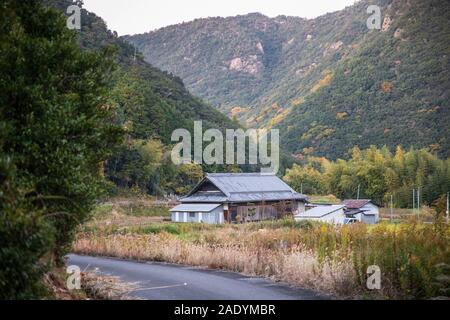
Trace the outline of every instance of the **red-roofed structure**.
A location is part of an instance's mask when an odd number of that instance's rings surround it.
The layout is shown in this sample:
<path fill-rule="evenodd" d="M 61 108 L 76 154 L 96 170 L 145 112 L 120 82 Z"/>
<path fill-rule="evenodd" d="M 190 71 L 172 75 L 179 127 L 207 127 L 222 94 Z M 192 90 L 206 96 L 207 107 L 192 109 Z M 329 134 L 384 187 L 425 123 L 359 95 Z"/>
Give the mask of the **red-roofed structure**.
<path fill-rule="evenodd" d="M 379 217 L 379 207 L 369 199 L 345 199 L 342 204 L 346 207 L 345 212 L 346 216 L 349 217 L 356 218 L 358 221 L 363 222 L 370 224 L 378 223 L 380 218 Z"/>

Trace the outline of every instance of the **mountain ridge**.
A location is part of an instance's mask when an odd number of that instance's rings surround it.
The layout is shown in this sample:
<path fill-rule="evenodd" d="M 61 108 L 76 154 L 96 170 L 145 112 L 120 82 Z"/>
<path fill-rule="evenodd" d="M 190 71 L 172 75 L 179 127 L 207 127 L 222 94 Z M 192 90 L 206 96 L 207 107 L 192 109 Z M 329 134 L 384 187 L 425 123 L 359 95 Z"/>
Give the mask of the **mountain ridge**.
<path fill-rule="evenodd" d="M 439 1 L 407 0 L 363 1 L 339 11 L 329 13 L 314 19 L 282 16 L 271 18 L 258 14 L 221 18 L 203 18 L 140 35 L 124 37 L 142 51 L 147 61 L 181 77 L 190 91 L 204 99 L 232 118 L 236 118 L 249 127 L 280 128 L 282 139 L 292 153 L 300 157 L 310 154 L 335 158 L 344 156 L 353 144 L 365 148 L 372 144 L 379 146 L 386 145 L 393 149 L 398 145 L 430 148 L 444 157 L 450 155 L 450 147 L 446 138 L 450 134 L 444 123 L 450 121 L 448 99 L 449 77 L 444 75 L 450 70 L 450 31 L 445 22 L 450 19 L 449 6 Z M 367 10 L 369 4 L 378 4 L 382 13 L 382 30 L 368 30 L 366 22 L 369 17 Z M 429 50 L 427 43 L 435 48 Z M 423 72 L 416 72 L 418 66 Z"/>

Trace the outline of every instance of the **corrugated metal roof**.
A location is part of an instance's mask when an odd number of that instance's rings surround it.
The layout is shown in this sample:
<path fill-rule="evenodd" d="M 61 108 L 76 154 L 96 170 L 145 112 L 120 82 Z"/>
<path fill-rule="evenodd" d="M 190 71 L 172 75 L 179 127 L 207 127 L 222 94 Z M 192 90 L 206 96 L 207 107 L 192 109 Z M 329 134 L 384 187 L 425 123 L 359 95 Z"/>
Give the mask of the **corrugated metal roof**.
<path fill-rule="evenodd" d="M 188 197 L 182 198 L 181 201 L 184 202 L 198 202 L 209 203 L 226 202 L 228 198 L 228 197 L 220 193 L 202 192 L 198 192 Z"/>
<path fill-rule="evenodd" d="M 312 209 L 306 211 L 302 214 L 298 215 L 295 215 L 295 217 L 300 217 L 304 218 L 306 217 L 315 218 L 319 218 L 327 215 L 342 209 L 346 206 L 342 205 L 330 205 L 328 206 L 319 206 Z"/>
<path fill-rule="evenodd" d="M 210 202 L 214 201 L 221 202 L 242 202 L 265 201 L 296 200 L 307 200 L 306 196 L 300 194 L 296 192 L 278 177 L 274 175 L 267 175 L 259 173 L 216 173 L 208 175 L 189 193 L 187 197 L 181 199 L 182 202 Z M 197 192 L 200 186 L 208 180 L 217 187 L 224 194 L 220 195 L 214 192 Z"/>
<path fill-rule="evenodd" d="M 207 178 L 223 192 L 228 195 L 231 193 L 242 192 L 260 192 L 283 191 L 296 192 L 275 175 L 265 175 L 258 173 L 226 173 L 220 174 L 214 173 L 216 174 L 207 174 Z"/>
<path fill-rule="evenodd" d="M 172 212 L 209 212 L 215 209 L 221 205 L 221 204 L 214 203 L 216 204 L 190 204 L 186 203 L 178 205 L 177 206 L 169 210 Z"/>
<path fill-rule="evenodd" d="M 288 191 L 282 191 L 278 192 L 253 192 L 231 193 L 228 201 L 235 202 L 260 201 L 267 201 L 290 200 L 303 200 L 304 198 L 303 196 L 297 193 Z"/>

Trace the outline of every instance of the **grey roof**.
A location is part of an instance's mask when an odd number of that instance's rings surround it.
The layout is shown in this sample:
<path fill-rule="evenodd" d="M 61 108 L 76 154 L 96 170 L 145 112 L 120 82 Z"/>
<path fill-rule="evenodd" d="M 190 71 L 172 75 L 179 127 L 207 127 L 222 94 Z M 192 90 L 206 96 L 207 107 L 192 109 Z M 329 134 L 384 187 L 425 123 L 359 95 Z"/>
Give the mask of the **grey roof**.
<path fill-rule="evenodd" d="M 307 197 L 296 192 L 278 177 L 274 175 L 269 175 L 258 173 L 216 173 L 212 174 L 208 174 L 186 197 L 181 199 L 182 202 L 246 202 L 269 201 L 292 200 L 297 200 L 306 201 Z M 196 192 L 205 181 L 210 181 L 220 191 L 214 192 Z"/>
<path fill-rule="evenodd" d="M 330 205 L 328 206 L 319 206 L 309 210 L 305 211 L 303 214 L 297 215 L 294 217 L 311 218 L 320 218 L 327 215 L 342 209 L 346 206 L 342 205 Z"/>
<path fill-rule="evenodd" d="M 210 203 L 208 202 L 215 203 L 219 202 L 221 203 L 226 202 L 228 198 L 223 193 L 219 192 L 198 192 L 188 197 L 182 198 L 181 201 L 185 203 L 188 202 L 199 202 Z"/>
<path fill-rule="evenodd" d="M 215 209 L 221 205 L 222 204 L 190 204 L 184 203 L 186 204 L 181 204 L 171 209 L 170 208 L 170 212 L 209 212 Z"/>
<path fill-rule="evenodd" d="M 290 200 L 305 200 L 305 197 L 297 193 L 288 191 L 275 191 L 271 192 L 254 192 L 240 193 L 234 192 L 230 194 L 229 201 L 233 202 L 246 201 L 267 201 Z"/>

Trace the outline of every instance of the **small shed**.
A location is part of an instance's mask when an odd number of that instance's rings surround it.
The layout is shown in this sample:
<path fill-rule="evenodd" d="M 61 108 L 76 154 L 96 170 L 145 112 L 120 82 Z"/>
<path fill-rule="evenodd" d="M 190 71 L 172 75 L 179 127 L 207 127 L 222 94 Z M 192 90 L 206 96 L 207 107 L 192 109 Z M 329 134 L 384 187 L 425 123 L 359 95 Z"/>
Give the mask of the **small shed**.
<path fill-rule="evenodd" d="M 176 206 L 170 210 L 171 214 L 171 220 L 175 222 L 201 222 L 211 224 L 218 224 L 223 223 L 223 214 L 222 216 L 223 208 L 220 203 L 207 203 L 195 204 L 185 203 Z"/>
<path fill-rule="evenodd" d="M 343 205 L 321 205 L 308 210 L 300 214 L 295 215 L 294 217 L 296 221 L 307 220 L 312 220 L 325 222 L 335 224 L 343 224 L 346 217 L 344 212 L 345 206 Z"/>
<path fill-rule="evenodd" d="M 369 199 L 348 199 L 343 201 L 343 204 L 346 208 L 345 213 L 347 217 L 351 218 L 355 218 L 359 221 L 369 224 L 374 224 L 378 223 L 380 219 L 379 216 L 379 206 Z"/>

